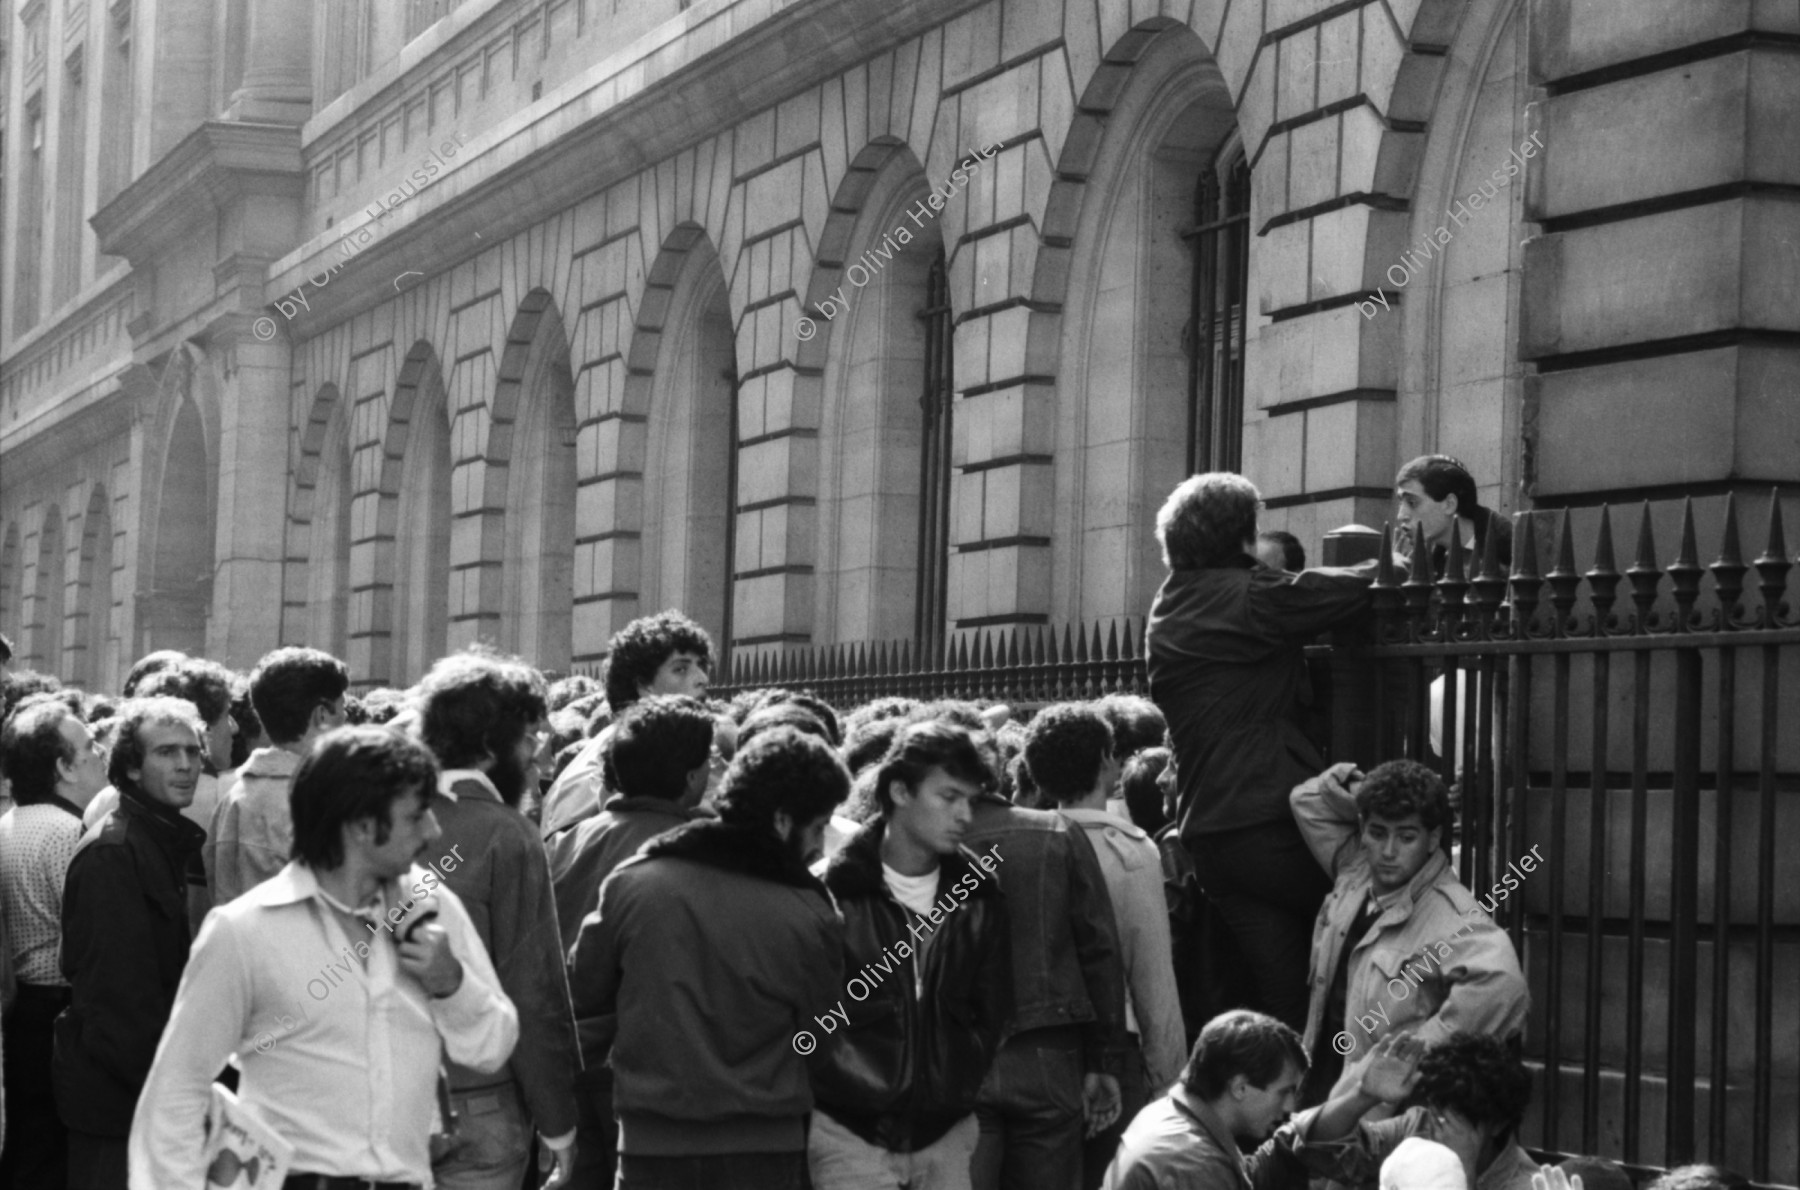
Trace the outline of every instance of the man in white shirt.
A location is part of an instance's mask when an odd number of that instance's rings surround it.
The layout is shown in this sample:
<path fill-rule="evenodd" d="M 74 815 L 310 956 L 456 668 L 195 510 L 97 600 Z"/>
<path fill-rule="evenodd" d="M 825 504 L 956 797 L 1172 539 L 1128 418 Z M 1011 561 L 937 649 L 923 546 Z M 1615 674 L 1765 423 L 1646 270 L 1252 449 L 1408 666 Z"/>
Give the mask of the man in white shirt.
<path fill-rule="evenodd" d="M 462 1064 L 493 1072 L 504 1065 L 518 1036 L 518 1021 L 461 901 L 415 863 L 432 857 L 439 832 L 428 802 L 438 774 L 435 761 L 421 745 L 380 726 L 340 728 L 321 738 L 295 774 L 292 796 L 295 859 L 278 874 L 212 914 L 195 944 L 129 1136 L 130 1185 L 140 1190 L 204 1184 L 204 1122 L 214 1075 L 235 1052 L 241 1072 L 239 1099 L 295 1148 L 288 1187 L 322 1187 L 344 1177 L 422 1187 L 431 1179 L 429 1151 L 440 1049 Z"/>
<path fill-rule="evenodd" d="M 4 1082 L 11 1111 L 11 1136 L 0 1155 L 0 1186 L 62 1188 L 66 1185 L 67 1131 L 56 1111 L 51 1084 L 52 1022 L 70 1002 L 70 988 L 60 969 L 62 902 L 66 871 L 83 834 L 81 811 L 107 783 L 105 750 L 97 745 L 87 725 L 56 695 L 34 695 L 22 703 L 0 733 L 0 766 L 8 772 L 16 807 L 0 818 L 0 913 L 17 988 L 4 1028 Z"/>

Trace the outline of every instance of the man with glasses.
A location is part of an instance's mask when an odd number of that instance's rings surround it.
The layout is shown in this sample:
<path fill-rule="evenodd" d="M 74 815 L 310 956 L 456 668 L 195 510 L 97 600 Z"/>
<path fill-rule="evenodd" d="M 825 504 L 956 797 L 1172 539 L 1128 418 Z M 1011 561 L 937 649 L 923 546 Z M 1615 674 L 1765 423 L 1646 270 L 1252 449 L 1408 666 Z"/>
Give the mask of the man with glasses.
<path fill-rule="evenodd" d="M 525 793 L 538 787 L 538 755 L 547 730 L 547 688 L 540 674 L 521 661 L 474 649 L 439 660 L 422 681 L 419 700 L 420 734 L 443 768 L 431 806 L 444 832 L 437 845 L 458 860 L 443 866 L 445 883 L 461 899 L 491 957 L 503 991 L 519 1010 L 519 1040 L 506 1068 L 491 1072 L 449 1064 L 450 1105 L 456 1122 L 450 1148 L 433 1162 L 434 1181 L 441 1190 L 517 1190 L 529 1162 L 534 1128 L 555 1158 L 554 1187 L 567 1182 L 576 1154 L 576 1038 L 548 862 L 534 827 L 519 809 Z"/>
<path fill-rule="evenodd" d="M 0 731 L 0 767 L 8 773 L 16 807 L 0 817 L 0 917 L 17 988 L 4 1024 L 4 1088 L 11 1130 L 0 1159 L 0 1186 L 61 1190 L 66 1184 L 67 1134 L 56 1111 L 51 1089 L 51 1035 L 53 1019 L 70 1003 L 70 988 L 60 969 L 62 900 L 67 869 L 83 834 L 81 811 L 107 783 L 107 756 L 86 725 L 56 695 L 42 694 L 26 698 Z"/>
<path fill-rule="evenodd" d="M 253 752 L 220 802 L 202 856 L 214 906 L 222 906 L 283 869 L 289 861 L 293 841 L 289 799 L 292 779 L 300 760 L 317 737 L 344 723 L 348 673 L 343 661 L 312 648 L 287 647 L 264 655 L 250 678 L 250 698 L 272 745 Z"/>

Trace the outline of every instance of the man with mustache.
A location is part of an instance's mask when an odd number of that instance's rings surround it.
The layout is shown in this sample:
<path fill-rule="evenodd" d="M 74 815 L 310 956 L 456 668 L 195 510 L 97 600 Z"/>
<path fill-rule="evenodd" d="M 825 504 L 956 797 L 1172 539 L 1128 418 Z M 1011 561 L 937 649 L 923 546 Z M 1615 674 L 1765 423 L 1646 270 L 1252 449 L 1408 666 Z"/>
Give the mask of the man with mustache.
<path fill-rule="evenodd" d="M 453 1147 L 434 1163 L 434 1179 L 443 1190 L 511 1190 L 520 1184 L 529 1161 L 533 1128 L 553 1154 L 558 1173 L 550 1185 L 561 1186 L 574 1166 L 577 1114 L 574 1095 L 576 1041 L 547 857 L 534 827 L 518 809 L 525 792 L 538 786 L 537 754 L 547 728 L 546 686 L 540 674 L 519 660 L 473 650 L 441 659 L 422 680 L 419 699 L 421 736 L 443 768 L 431 806 L 443 831 L 442 848 L 459 850 L 460 863 L 445 870 L 445 882 L 463 901 L 493 962 L 503 990 L 519 1010 L 520 1037 L 508 1067 L 492 1074 L 450 1064 L 451 1107 L 457 1118 Z"/>
<path fill-rule="evenodd" d="M 206 729 L 194 705 L 184 700 L 156 697 L 129 701 L 122 707 L 107 775 L 120 795 L 119 805 L 85 835 L 69 866 L 64 885 L 61 968 L 71 987 L 71 1004 L 55 1020 L 52 1076 L 58 1110 L 69 1131 L 68 1186 L 73 1190 L 126 1190 L 127 1142 L 135 1106 L 175 1000 L 190 947 L 186 869 L 205 839 L 205 831 L 180 813 L 192 802 L 201 773 Z"/>

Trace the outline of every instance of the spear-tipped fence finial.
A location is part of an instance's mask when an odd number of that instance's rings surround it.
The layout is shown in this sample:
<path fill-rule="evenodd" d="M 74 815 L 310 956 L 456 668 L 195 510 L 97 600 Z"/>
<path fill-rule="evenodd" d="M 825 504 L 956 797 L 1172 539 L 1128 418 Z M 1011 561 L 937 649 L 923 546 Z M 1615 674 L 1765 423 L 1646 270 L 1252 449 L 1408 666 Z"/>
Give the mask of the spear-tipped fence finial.
<path fill-rule="evenodd" d="M 1738 623 L 1744 578 L 1749 566 L 1743 561 L 1734 493 L 1727 492 L 1724 515 L 1724 524 L 1719 555 L 1709 568 L 1714 577 L 1715 590 L 1719 601 L 1717 624 L 1719 628 L 1728 628 Z"/>
<path fill-rule="evenodd" d="M 1632 587 L 1632 599 L 1636 605 L 1634 632 L 1647 633 L 1654 629 L 1651 613 L 1658 594 L 1662 573 L 1656 554 L 1650 502 L 1646 498 L 1642 507 L 1637 551 L 1633 562 L 1626 572 L 1626 576 Z"/>

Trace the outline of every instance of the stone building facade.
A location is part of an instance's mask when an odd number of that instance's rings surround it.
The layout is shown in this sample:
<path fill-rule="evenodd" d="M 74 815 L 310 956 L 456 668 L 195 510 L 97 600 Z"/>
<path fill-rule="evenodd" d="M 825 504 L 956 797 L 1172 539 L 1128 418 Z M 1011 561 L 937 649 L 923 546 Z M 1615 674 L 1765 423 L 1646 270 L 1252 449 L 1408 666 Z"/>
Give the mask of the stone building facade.
<path fill-rule="evenodd" d="M 7 3 L 0 326 L 0 621 L 28 665 L 106 687 L 150 647 L 192 647 L 241 667 L 280 642 L 311 642 L 346 656 L 360 684 L 409 683 L 441 651 L 480 637 L 558 671 L 598 663 L 610 633 L 640 612 L 679 605 L 738 649 L 925 637 L 989 626 L 1141 616 L 1163 572 L 1150 529 L 1161 498 L 1191 468 L 1240 467 L 1313 554 L 1325 529 L 1383 520 L 1397 463 L 1434 449 L 1466 459 L 1499 510 L 1800 488 L 1800 53 L 1800 10 L 1775 0 L 718 0 L 319 0 L 31 0 Z"/>

